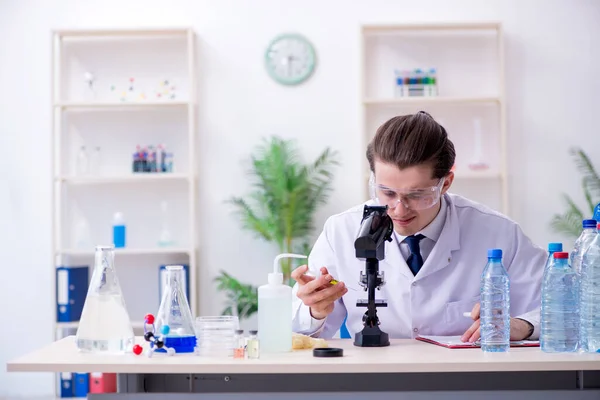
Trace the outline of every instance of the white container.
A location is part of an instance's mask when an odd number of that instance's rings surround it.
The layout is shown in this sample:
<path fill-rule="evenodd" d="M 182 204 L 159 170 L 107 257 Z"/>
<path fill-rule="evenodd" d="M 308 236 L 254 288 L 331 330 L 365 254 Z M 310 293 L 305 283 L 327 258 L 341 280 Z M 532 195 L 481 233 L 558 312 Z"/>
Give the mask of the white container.
<path fill-rule="evenodd" d="M 274 271 L 268 274 L 268 284 L 258 287 L 258 335 L 261 348 L 261 353 L 277 353 L 288 352 L 292 350 L 292 288 L 283 282 L 283 275 L 279 270 L 279 260 L 286 257 L 301 258 L 307 258 L 303 255 L 293 254 L 288 254 L 284 253 L 277 256 L 274 262 Z"/>

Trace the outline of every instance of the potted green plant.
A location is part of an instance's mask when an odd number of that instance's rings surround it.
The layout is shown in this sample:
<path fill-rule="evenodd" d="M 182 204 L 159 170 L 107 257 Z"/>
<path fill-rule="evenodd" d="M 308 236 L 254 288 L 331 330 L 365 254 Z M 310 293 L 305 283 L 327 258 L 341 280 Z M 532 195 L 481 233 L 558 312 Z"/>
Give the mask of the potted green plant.
<path fill-rule="evenodd" d="M 572 148 L 570 153 L 574 160 L 576 167 L 582 175 L 582 186 L 584 195 L 586 202 L 586 211 L 584 212 L 569 195 L 563 193 L 563 197 L 568 208 L 564 213 L 554 215 L 551 221 L 551 226 L 555 232 L 561 233 L 574 240 L 580 235 L 582 228 L 582 220 L 593 216 L 595 207 L 600 201 L 600 178 L 588 156 L 581 148 Z"/>
<path fill-rule="evenodd" d="M 332 168 L 338 164 L 336 153 L 327 147 L 313 162 L 306 164 L 301 160 L 296 141 L 273 136 L 263 140 L 251 157 L 251 168 L 249 172 L 253 190 L 245 196 L 229 198 L 228 203 L 233 205 L 235 214 L 239 219 L 243 228 L 254 233 L 256 237 L 276 245 L 279 253 L 296 253 L 308 255 L 310 247 L 309 240 L 314 231 L 314 217 L 316 210 L 328 200 L 332 187 Z M 222 270 L 216 280 L 218 289 L 227 293 L 227 305 L 222 314 L 237 314 L 240 319 L 249 317 L 257 311 L 257 288 L 251 285 L 241 283 L 229 273 Z M 290 275 L 296 260 L 284 259 L 280 262 L 285 282 L 291 285 Z"/>

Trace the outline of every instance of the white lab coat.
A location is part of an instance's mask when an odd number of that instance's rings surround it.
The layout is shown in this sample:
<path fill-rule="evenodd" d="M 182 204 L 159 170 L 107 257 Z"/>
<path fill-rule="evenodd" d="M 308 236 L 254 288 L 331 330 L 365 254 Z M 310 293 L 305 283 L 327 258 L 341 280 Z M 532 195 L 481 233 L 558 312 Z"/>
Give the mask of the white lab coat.
<path fill-rule="evenodd" d="M 380 271 L 385 274 L 385 284 L 376 294 L 376 299 L 387 299 L 388 306 L 377 308 L 381 329 L 392 338 L 414 338 L 419 335 L 462 335 L 474 321 L 462 314 L 471 311 L 480 298 L 480 278 L 487 261 L 487 249 L 498 248 L 503 249 L 503 261 L 510 278 L 510 316 L 524 318 L 534 325 L 533 340 L 539 336 L 539 315 L 541 280 L 548 252 L 535 245 L 526 237 L 517 223 L 483 205 L 454 194 L 445 193 L 444 197 L 447 208 L 446 219 L 439 238 L 418 274 L 414 276 L 403 257 L 395 238 L 385 244 L 385 259 L 379 262 Z M 317 320 L 311 317 L 309 309 L 296 296 L 298 285 L 293 286 L 293 328 L 295 332 L 330 338 L 336 334 L 347 314 L 346 326 L 352 336 L 363 328 L 362 318 L 367 308 L 355 306 L 357 299 L 366 299 L 367 295 L 358 283 L 361 271 L 365 271 L 365 262 L 355 257 L 354 242 L 361 222 L 364 203 L 328 219 L 309 257 L 308 263 L 311 274 L 317 274 L 324 265 L 333 277 L 358 291 L 349 290 L 335 305 L 334 311 L 324 320 Z"/>

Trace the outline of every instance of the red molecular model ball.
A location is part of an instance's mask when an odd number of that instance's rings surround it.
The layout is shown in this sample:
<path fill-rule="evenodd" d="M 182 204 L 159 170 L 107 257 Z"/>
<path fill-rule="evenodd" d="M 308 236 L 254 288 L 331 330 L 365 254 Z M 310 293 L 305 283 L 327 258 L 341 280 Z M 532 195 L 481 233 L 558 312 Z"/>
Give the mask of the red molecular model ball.
<path fill-rule="evenodd" d="M 149 324 L 153 324 L 155 320 L 154 316 L 151 314 L 147 314 L 145 317 L 145 321 Z"/>
<path fill-rule="evenodd" d="M 134 345 L 133 348 L 133 350 L 134 354 L 139 355 L 141 354 L 143 350 L 142 346 L 138 345 Z"/>

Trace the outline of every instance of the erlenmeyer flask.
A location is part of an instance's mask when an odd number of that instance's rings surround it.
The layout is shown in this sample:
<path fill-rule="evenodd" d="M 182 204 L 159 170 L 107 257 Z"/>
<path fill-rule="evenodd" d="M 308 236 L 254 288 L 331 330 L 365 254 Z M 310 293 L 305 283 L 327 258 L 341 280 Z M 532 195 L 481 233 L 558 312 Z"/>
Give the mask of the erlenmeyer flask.
<path fill-rule="evenodd" d="M 114 246 L 96 246 L 95 251 L 95 266 L 88 290 L 77 332 L 77 346 L 79 350 L 87 352 L 104 353 L 120 353 L 129 352 L 134 344 L 134 335 L 132 327 L 115 269 L 114 260 Z"/>
<path fill-rule="evenodd" d="M 193 318 L 189 304 L 182 287 L 183 279 L 183 266 L 179 265 L 170 265 L 166 267 L 166 283 L 163 289 L 163 294 L 155 323 L 156 331 L 155 335 L 162 335 L 164 339 L 163 342 L 166 347 L 174 348 L 177 353 L 186 353 L 195 351 L 196 343 L 196 334 L 193 322 Z M 164 348 L 154 350 L 157 352 L 166 352 Z"/>

